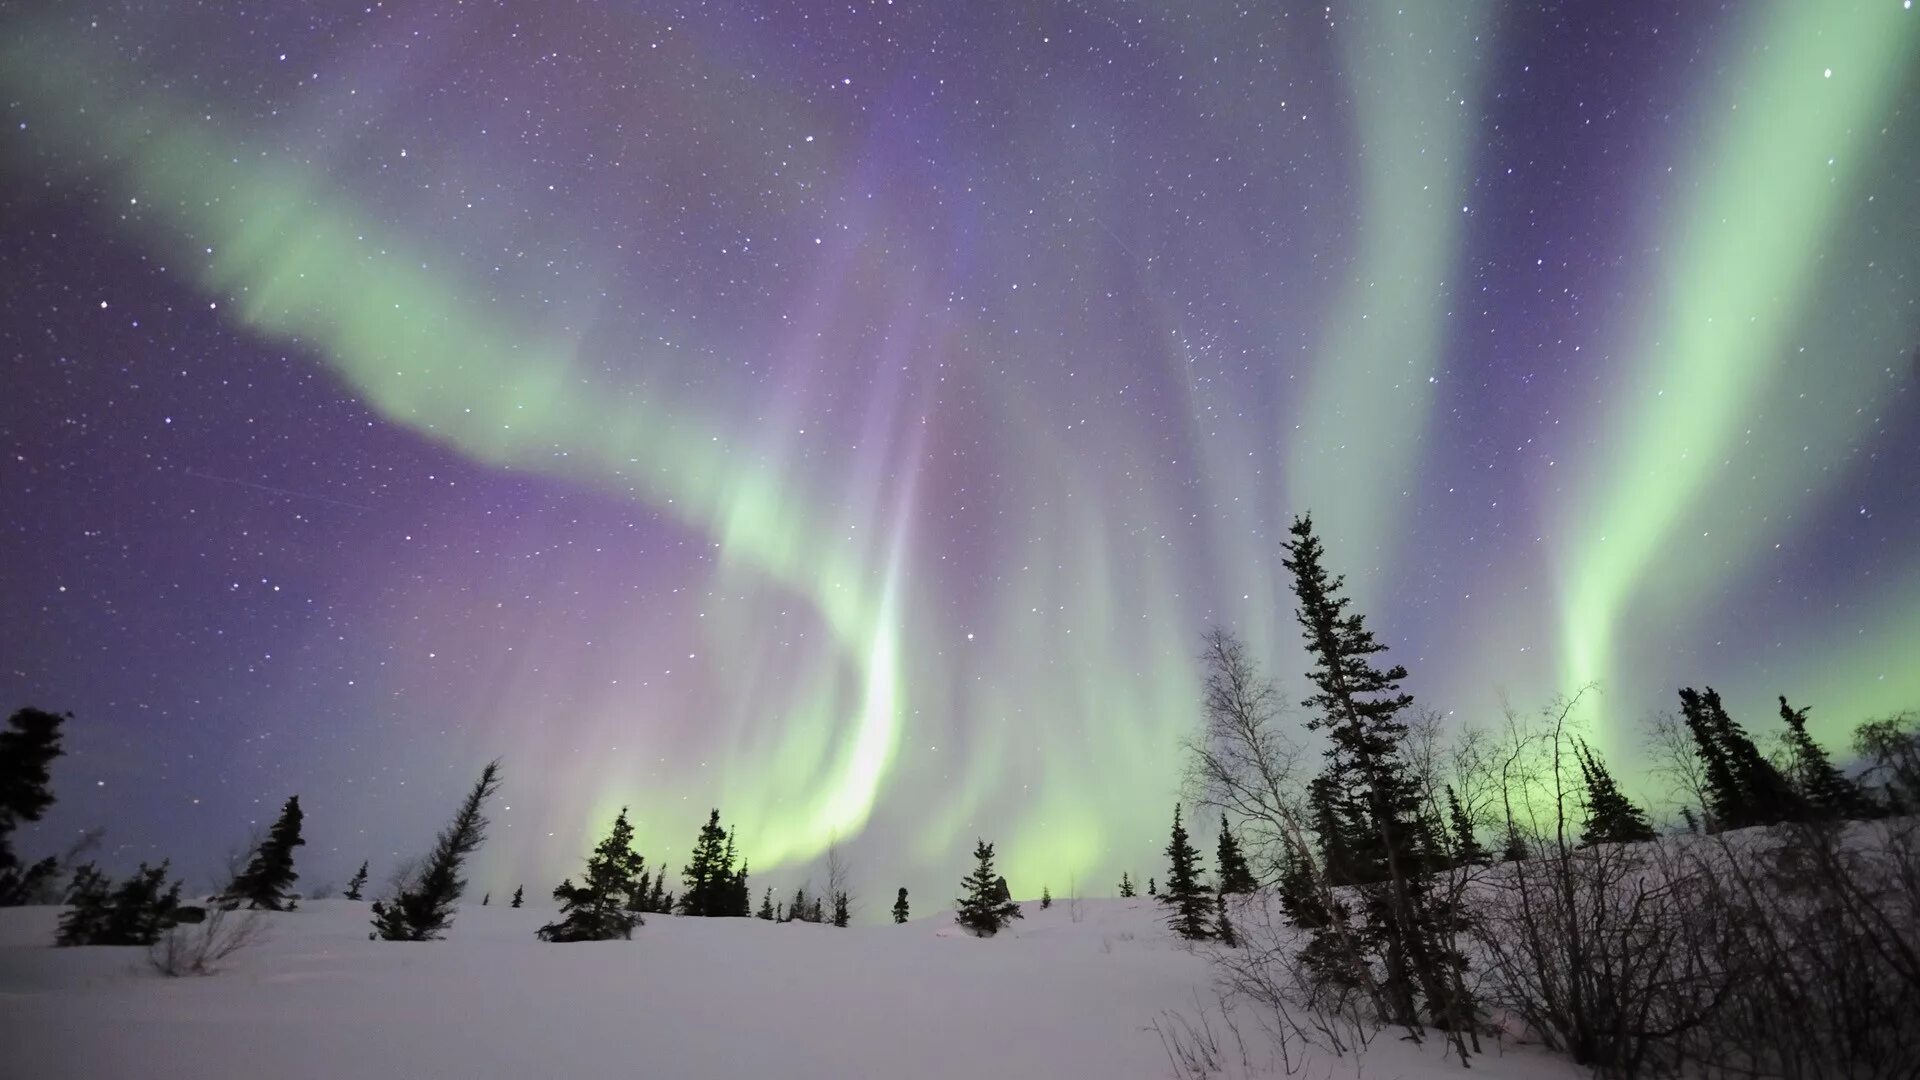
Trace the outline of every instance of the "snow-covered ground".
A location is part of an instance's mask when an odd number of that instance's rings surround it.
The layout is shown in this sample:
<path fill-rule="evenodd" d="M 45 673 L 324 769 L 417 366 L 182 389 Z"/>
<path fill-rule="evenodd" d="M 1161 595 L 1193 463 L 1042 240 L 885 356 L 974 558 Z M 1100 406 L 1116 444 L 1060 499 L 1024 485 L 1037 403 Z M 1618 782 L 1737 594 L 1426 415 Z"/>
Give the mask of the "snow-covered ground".
<path fill-rule="evenodd" d="M 207 977 L 168 979 L 151 971 L 140 948 L 51 948 L 58 908 L 0 909 L 0 1075 L 10 1078 L 452 1078 L 614 1076 L 660 1078 L 1163 1078 L 1175 1075 L 1154 1024 L 1214 1001 L 1206 955 L 1182 948 L 1165 928 L 1155 900 L 1082 901 L 1078 922 L 1062 900 L 1046 911 L 1028 902 L 1026 919 L 992 940 L 967 937 L 944 914 L 896 925 L 825 926 L 650 916 L 631 941 L 558 945 L 538 942 L 532 932 L 552 915 L 545 907 L 467 906 L 444 942 L 411 944 L 368 941 L 367 905 L 343 900 L 311 902 L 295 913 L 269 915 L 268 936 Z M 1300 1075 L 1314 1077 L 1576 1077 L 1580 1070 L 1531 1049 L 1488 1050 L 1469 1073 L 1445 1062 L 1437 1045 L 1413 1047 L 1386 1031 L 1362 1061 L 1317 1059 Z M 1254 1061 L 1264 1067 L 1265 1049 L 1254 1040 Z"/>

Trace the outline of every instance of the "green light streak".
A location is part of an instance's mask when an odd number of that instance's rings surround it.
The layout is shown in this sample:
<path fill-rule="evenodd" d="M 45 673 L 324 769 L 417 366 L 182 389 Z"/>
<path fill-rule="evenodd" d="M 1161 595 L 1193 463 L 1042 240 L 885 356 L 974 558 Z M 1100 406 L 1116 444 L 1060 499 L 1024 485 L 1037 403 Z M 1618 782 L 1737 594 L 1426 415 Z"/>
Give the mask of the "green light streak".
<path fill-rule="evenodd" d="M 308 171 L 268 160 L 159 98 L 113 93 L 96 77 L 112 67 L 55 39 L 20 33 L 4 51 L 4 86 L 34 115 L 54 119 L 39 128 L 95 171 L 90 180 L 121 200 L 138 198 L 160 239 L 178 254 L 211 249 L 194 274 L 205 292 L 233 299 L 241 322 L 264 336 L 314 348 L 377 413 L 483 462 L 573 477 L 638 495 L 716 540 L 729 564 L 741 566 L 814 605 L 857 689 L 850 711 L 837 672 L 816 679 L 787 705 L 772 752 L 790 780 L 780 806 L 728 807 L 760 826 L 750 838 L 751 856 L 762 866 L 811 857 L 834 836 L 858 833 L 871 810 L 899 740 L 900 562 L 911 489 L 868 525 L 891 535 L 886 577 L 875 587 L 867 570 L 875 552 L 812 527 L 804 478 L 712 450 L 719 427 L 702 419 L 690 403 L 659 404 L 665 396 L 641 384 L 613 392 L 589 377 L 562 343 L 529 339 L 442 275 L 421 269 L 426 259 L 315 183 Z M 590 836 L 623 800 L 610 795 L 582 828 Z M 796 773 L 786 755 L 817 767 Z"/>
<path fill-rule="evenodd" d="M 1305 396 L 1295 406 L 1284 475 L 1292 508 L 1312 511 L 1331 548 L 1344 552 L 1349 585 L 1361 610 L 1377 609 L 1384 568 L 1394 564 L 1412 471 L 1426 435 L 1436 383 L 1451 272 L 1457 267 L 1472 154 L 1470 139 L 1478 112 L 1479 64 L 1474 58 L 1490 23 L 1490 3 L 1403 5 L 1373 0 L 1342 13 L 1356 25 L 1340 27 L 1355 114 L 1360 196 L 1353 217 L 1360 237 L 1347 284 L 1334 305 Z"/>
<path fill-rule="evenodd" d="M 1711 131 L 1681 175 L 1695 177 L 1655 235 L 1672 238 L 1656 287 L 1662 290 L 1631 354 L 1631 371 L 1592 442 L 1594 475 L 1581 488 L 1561 543 L 1565 573 L 1563 662 L 1566 685 L 1577 686 L 1614 675 L 1617 628 L 1630 601 L 1663 582 L 1670 598 L 1694 596 L 1754 548 L 1751 537 L 1712 538 L 1700 552 L 1689 547 L 1705 539 L 1699 509 L 1727 477 L 1725 465 L 1749 437 L 1765 392 L 1788 358 L 1786 336 L 1805 311 L 1823 252 L 1880 137 L 1879 121 L 1916 46 L 1917 21 L 1894 4 L 1874 2 L 1811 4 L 1782 0 L 1756 14 L 1752 34 L 1703 113 Z M 1806 498 L 1790 481 L 1746 485 L 1743 496 L 1783 510 Z M 1660 563 L 1684 568 L 1684 576 L 1662 572 Z"/>

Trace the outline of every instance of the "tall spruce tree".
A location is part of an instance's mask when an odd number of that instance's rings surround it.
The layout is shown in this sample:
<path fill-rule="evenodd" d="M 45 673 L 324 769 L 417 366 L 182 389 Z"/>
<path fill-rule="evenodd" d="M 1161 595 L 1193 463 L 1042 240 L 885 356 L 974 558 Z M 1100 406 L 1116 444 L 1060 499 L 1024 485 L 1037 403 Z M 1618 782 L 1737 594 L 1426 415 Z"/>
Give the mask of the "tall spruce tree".
<path fill-rule="evenodd" d="M 501 782 L 500 762 L 496 760 L 488 764 L 463 801 L 453 821 L 437 837 L 436 844 L 415 876 L 399 888 L 396 896 L 373 903 L 374 936 L 388 941 L 423 941 L 440 939 L 452 922 L 456 906 L 468 883 L 460 876 L 467 858 L 483 843 L 488 819 L 481 813 L 486 800 L 498 790 Z"/>
<path fill-rule="evenodd" d="M 346 899 L 357 901 L 363 899 L 363 892 L 368 880 L 368 862 L 364 859 L 362 865 L 350 880 L 346 891 L 344 895 Z"/>
<path fill-rule="evenodd" d="M 993 870 L 994 847 L 983 840 L 978 840 L 975 853 L 976 869 L 961 883 L 965 894 L 956 901 L 956 921 L 976 936 L 991 937 L 1010 920 L 1024 917 L 1017 902 L 998 899 L 996 885 L 999 876 Z"/>
<path fill-rule="evenodd" d="M 1120 898 L 1132 898 L 1136 896 L 1136 891 L 1128 873 L 1124 871 L 1118 887 Z"/>
<path fill-rule="evenodd" d="M 599 941 L 631 937 L 633 927 L 644 921 L 631 903 L 641 890 L 640 879 L 645 859 L 631 847 L 634 834 L 623 806 L 608 834 L 589 857 L 580 885 L 575 886 L 569 878 L 556 887 L 552 896 L 561 903 L 562 920 L 539 927 L 535 935 L 548 942 Z"/>
<path fill-rule="evenodd" d="M 1792 709 L 1785 696 L 1779 696 L 1780 717 L 1787 727 L 1786 742 L 1792 760 L 1792 783 L 1812 817 L 1836 820 L 1856 820 L 1876 816 L 1876 809 L 1854 782 L 1832 764 L 1827 752 L 1811 737 L 1806 728 L 1808 708 Z"/>
<path fill-rule="evenodd" d="M 908 892 L 905 887 L 899 887 L 896 900 L 892 908 L 893 919 L 896 924 L 905 924 L 909 918 L 909 910 Z"/>
<path fill-rule="evenodd" d="M 1199 863 L 1199 853 L 1191 844 L 1181 819 L 1181 807 L 1176 804 L 1168 847 L 1164 850 L 1169 860 L 1168 884 L 1159 898 L 1170 907 L 1169 924 L 1181 937 L 1192 940 L 1209 937 L 1208 916 L 1211 903 L 1205 883 L 1201 879 L 1204 872 Z"/>
<path fill-rule="evenodd" d="M 1656 834 L 1643 811 L 1620 791 L 1604 764 L 1583 740 L 1576 743 L 1575 755 L 1579 763 L 1587 793 L 1586 800 L 1587 820 L 1580 842 L 1582 848 L 1604 843 L 1632 843 L 1653 840 Z"/>
<path fill-rule="evenodd" d="M 293 867 L 293 848 L 304 844 L 301 834 L 303 815 L 297 795 L 287 800 L 279 817 L 246 866 L 224 890 L 222 904 L 231 911 L 243 903 L 252 909 L 285 910 L 288 905 L 288 892 L 298 876 Z"/>
<path fill-rule="evenodd" d="M 11 847 L 10 835 L 21 821 L 38 821 L 55 800 L 50 787 L 52 762 L 62 754 L 61 727 L 72 714 L 57 714 L 26 706 L 9 716 L 5 730 L 0 728 L 0 875 L 18 867 L 18 860 Z"/>
<path fill-rule="evenodd" d="M 1399 717 L 1414 701 L 1399 688 L 1407 673 L 1402 666 L 1377 667 L 1370 658 L 1385 651 L 1342 592 L 1344 580 L 1325 570 L 1324 550 L 1308 516 L 1294 519 L 1282 564 L 1293 574 L 1298 620 L 1315 666 L 1307 675 L 1316 692 L 1302 702 L 1313 714 L 1308 726 L 1329 736 L 1323 793 L 1336 825 L 1337 847 L 1326 852 L 1330 869 L 1338 856 L 1359 886 L 1360 939 L 1378 954 L 1381 964 L 1381 1000 L 1390 1020 L 1417 1030 L 1420 1014 L 1416 998 L 1424 998 L 1426 1015 L 1455 1032 L 1465 1027 L 1471 1014 L 1460 988 L 1465 959 L 1452 942 L 1458 915 L 1436 891 L 1425 869 L 1439 862 L 1429 827 L 1421 819 L 1419 789 L 1401 753 L 1408 727 Z"/>
<path fill-rule="evenodd" d="M 1247 859 L 1237 840 L 1232 833 L 1226 818 L 1223 813 L 1217 849 L 1217 857 L 1220 891 L 1224 893 L 1240 894 L 1253 893 L 1258 886 Z"/>
<path fill-rule="evenodd" d="M 1485 865 L 1491 861 L 1487 852 L 1477 839 L 1471 818 L 1464 809 L 1451 785 L 1446 785 L 1445 792 L 1448 803 L 1449 822 L 1453 840 L 1456 860 L 1459 865 Z"/>

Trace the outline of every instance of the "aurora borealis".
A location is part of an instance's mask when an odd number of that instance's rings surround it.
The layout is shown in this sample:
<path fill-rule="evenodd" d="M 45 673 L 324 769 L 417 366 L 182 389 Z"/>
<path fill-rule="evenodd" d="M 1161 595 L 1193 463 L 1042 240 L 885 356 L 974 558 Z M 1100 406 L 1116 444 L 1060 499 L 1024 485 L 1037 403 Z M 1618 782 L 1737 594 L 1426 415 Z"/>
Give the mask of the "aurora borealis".
<path fill-rule="evenodd" d="M 1291 514 L 1308 510 L 1419 700 L 1467 724 L 1595 680 L 1600 745 L 1630 760 L 1637 721 L 1684 684 L 1712 683 L 1756 722 L 1777 692 L 1812 705 L 1817 735 L 1920 700 L 1920 19 L 1905 0 L 1730 5 L 1006 4 L 203 5 L 2 18 L 4 303 L 4 700 L 76 712 L 44 838 L 103 823 L 128 858 L 167 854 L 194 874 L 297 791 L 319 880 L 418 848 L 485 759 L 504 757 L 508 784 L 476 882 L 496 890 L 557 879 L 623 803 L 651 860 L 675 863 L 711 804 L 723 808 L 762 884 L 795 885 L 834 837 L 850 849 L 868 905 L 898 884 L 944 896 L 976 834 L 995 840 L 1017 892 L 1149 873 L 1178 780 L 1177 742 L 1196 724 L 1199 633 L 1218 622 L 1242 632 L 1290 692 L 1304 670 L 1278 545 Z"/>

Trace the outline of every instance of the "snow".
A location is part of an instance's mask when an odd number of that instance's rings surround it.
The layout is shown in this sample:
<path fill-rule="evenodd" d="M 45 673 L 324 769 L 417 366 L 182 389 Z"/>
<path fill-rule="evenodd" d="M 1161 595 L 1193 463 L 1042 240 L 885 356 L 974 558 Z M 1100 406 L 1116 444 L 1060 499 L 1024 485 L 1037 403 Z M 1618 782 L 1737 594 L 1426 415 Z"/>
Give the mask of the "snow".
<path fill-rule="evenodd" d="M 546 945 L 533 934 L 553 913 L 541 907 L 466 906 L 442 943 L 369 942 L 366 904 L 342 900 L 311 901 L 295 912 L 268 914 L 268 936 L 207 977 L 167 979 L 151 971 L 140 948 L 51 948 L 58 908 L 0 909 L 0 1073 L 43 1080 L 71 1077 L 479 1078 L 614 1075 L 659 1078 L 1038 1077 L 1165 1078 L 1175 1074 L 1154 1024 L 1216 1001 L 1205 952 L 1184 948 L 1165 928 L 1155 900 L 1083 900 L 1077 922 L 1064 899 L 1045 912 L 1027 902 L 1025 919 L 991 940 L 967 937 L 945 913 L 901 925 L 832 926 L 650 916 L 631 941 Z M 1363 1064 L 1326 1057 L 1302 1074 L 1415 1078 L 1579 1076 L 1572 1066 L 1528 1048 L 1492 1048 L 1468 1072 L 1444 1061 L 1439 1045 L 1411 1046 L 1390 1030 L 1376 1039 Z"/>

